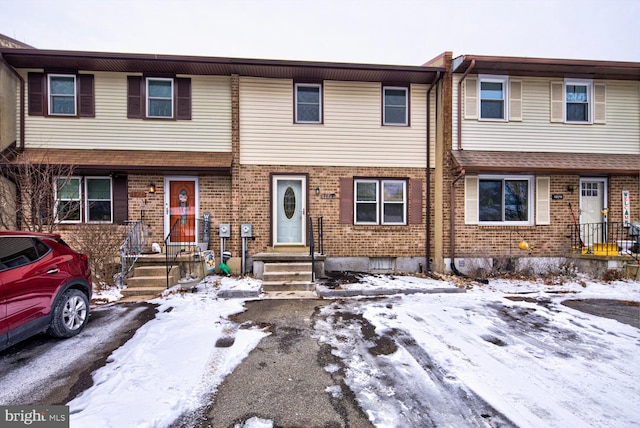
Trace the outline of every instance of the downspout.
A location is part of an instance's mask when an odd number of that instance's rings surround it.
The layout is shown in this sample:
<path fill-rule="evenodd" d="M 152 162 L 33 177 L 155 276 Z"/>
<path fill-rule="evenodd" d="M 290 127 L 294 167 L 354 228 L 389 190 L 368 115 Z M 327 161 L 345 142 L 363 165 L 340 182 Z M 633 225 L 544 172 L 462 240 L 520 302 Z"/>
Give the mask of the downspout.
<path fill-rule="evenodd" d="M 20 82 L 20 92 L 19 133 L 19 139 L 20 143 L 17 148 L 20 151 L 24 150 L 25 143 L 25 82 L 24 78 L 20 75 L 14 67 L 5 60 L 2 54 L 0 54 L 0 62 L 6 65 L 9 70 L 17 77 Z"/>
<path fill-rule="evenodd" d="M 430 247 L 431 243 L 430 236 L 431 231 L 430 222 L 431 211 L 430 188 L 431 181 L 430 178 L 430 110 L 431 106 L 430 99 L 431 92 L 435 85 L 439 82 L 442 77 L 442 73 L 438 71 L 435 79 L 427 91 L 426 95 L 427 99 L 426 110 L 426 177 L 426 213 L 425 217 L 426 225 L 426 231 L 425 272 L 431 272 L 430 253 Z M 437 123 L 437 113 L 436 115 L 436 125 Z M 437 102 L 436 104 L 436 110 L 437 108 Z"/>
<path fill-rule="evenodd" d="M 453 273 L 458 276 L 465 278 L 470 278 L 470 277 L 460 272 L 455 265 L 455 213 L 456 209 L 455 198 L 455 185 L 457 181 L 464 177 L 466 173 L 463 168 L 452 182 L 450 188 L 451 213 L 450 214 L 450 253 L 451 261 L 450 266 Z M 482 278 L 473 278 L 473 280 L 484 284 L 488 284 L 490 282 L 486 279 Z"/>
<path fill-rule="evenodd" d="M 454 179 L 451 183 L 450 188 L 450 204 L 451 208 L 450 217 L 450 253 L 451 261 L 450 265 L 452 272 L 456 275 L 466 277 L 462 273 L 458 271 L 455 265 L 455 214 L 456 210 L 455 197 L 455 186 L 456 182 L 465 176 L 465 171 L 463 168 L 458 175 Z"/>
<path fill-rule="evenodd" d="M 469 66 L 458 83 L 457 112 L 457 149 L 462 151 L 462 101 L 461 97 L 462 91 L 462 84 L 465 79 L 475 65 L 475 59 L 471 61 Z"/>

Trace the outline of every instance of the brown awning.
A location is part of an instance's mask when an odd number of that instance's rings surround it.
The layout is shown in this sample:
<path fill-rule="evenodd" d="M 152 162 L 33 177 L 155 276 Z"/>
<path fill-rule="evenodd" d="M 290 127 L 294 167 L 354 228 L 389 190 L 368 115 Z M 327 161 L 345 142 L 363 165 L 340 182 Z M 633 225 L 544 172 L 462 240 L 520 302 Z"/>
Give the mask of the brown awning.
<path fill-rule="evenodd" d="M 226 152 L 157 151 L 129 150 L 69 149 L 42 149 L 28 148 L 19 154 L 17 160 L 25 159 L 34 164 L 74 165 L 75 172 L 82 173 L 98 172 L 107 173 L 115 172 L 128 173 L 156 173 L 160 174 L 175 173 L 187 174 L 192 173 L 203 173 L 217 175 L 231 175 L 232 153 Z"/>
<path fill-rule="evenodd" d="M 453 168 L 463 169 L 467 172 L 535 173 L 597 175 L 635 175 L 640 174 L 640 154 L 602 154 L 580 153 L 517 152 L 484 151 L 452 150 Z"/>

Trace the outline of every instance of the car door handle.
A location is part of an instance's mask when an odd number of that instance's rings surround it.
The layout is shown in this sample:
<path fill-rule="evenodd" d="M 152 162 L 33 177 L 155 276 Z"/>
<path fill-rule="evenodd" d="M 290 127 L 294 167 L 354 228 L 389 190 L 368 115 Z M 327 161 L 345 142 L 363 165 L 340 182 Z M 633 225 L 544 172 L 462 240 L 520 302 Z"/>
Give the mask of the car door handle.
<path fill-rule="evenodd" d="M 58 273 L 60 270 L 57 268 L 52 268 L 46 271 L 48 272 L 45 273 L 49 274 L 49 275 Z"/>

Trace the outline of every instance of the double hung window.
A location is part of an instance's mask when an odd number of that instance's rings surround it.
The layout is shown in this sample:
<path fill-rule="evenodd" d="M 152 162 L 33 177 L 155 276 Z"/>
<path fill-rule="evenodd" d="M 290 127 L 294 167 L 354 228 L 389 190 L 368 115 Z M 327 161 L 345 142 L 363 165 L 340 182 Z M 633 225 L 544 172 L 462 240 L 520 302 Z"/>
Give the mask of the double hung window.
<path fill-rule="evenodd" d="M 530 224 L 532 221 L 532 177 L 484 177 L 480 176 L 478 183 L 478 222 L 486 223 Z"/>
<path fill-rule="evenodd" d="M 354 196 L 354 202 L 355 224 L 372 225 L 380 224 L 387 225 L 402 225 L 406 224 L 407 202 L 407 184 L 405 180 L 382 179 L 358 179 L 354 181 L 355 189 Z"/>
<path fill-rule="evenodd" d="M 581 80 L 565 80 L 565 102 L 566 122 L 582 122 L 587 123 L 591 122 L 591 116 L 590 112 L 592 85 L 591 81 Z"/>
<path fill-rule="evenodd" d="M 322 84 L 307 84 L 297 83 L 295 86 L 295 123 L 322 123 Z"/>
<path fill-rule="evenodd" d="M 72 177 L 68 178 L 57 178 L 55 182 L 55 190 L 56 198 L 55 202 L 56 218 L 58 222 L 72 223 L 91 222 L 102 222 L 109 223 L 113 222 L 113 198 L 112 181 L 110 177 Z"/>
<path fill-rule="evenodd" d="M 108 177 L 87 177 L 85 180 L 86 193 L 86 221 L 91 222 L 112 222 L 112 192 L 111 179 Z"/>
<path fill-rule="evenodd" d="M 504 76 L 483 76 L 481 75 L 479 79 L 480 119 L 491 120 L 507 120 L 506 108 L 507 104 L 507 97 L 508 77 Z"/>
<path fill-rule="evenodd" d="M 147 86 L 147 117 L 156 118 L 173 118 L 173 92 L 173 79 L 161 78 L 149 78 L 146 80 Z"/>
<path fill-rule="evenodd" d="M 409 89 L 405 87 L 396 87 L 388 86 L 383 88 L 383 125 L 389 125 L 404 126 L 408 125 L 409 106 L 408 102 L 409 96 Z"/>
<path fill-rule="evenodd" d="M 48 111 L 50 115 L 76 116 L 76 75 L 64 75 L 50 74 L 48 77 L 48 90 L 49 98 Z"/>
<path fill-rule="evenodd" d="M 81 177 L 73 177 L 69 178 L 56 178 L 56 191 L 56 219 L 60 222 L 70 222 L 77 223 L 81 222 L 82 215 L 81 206 Z"/>

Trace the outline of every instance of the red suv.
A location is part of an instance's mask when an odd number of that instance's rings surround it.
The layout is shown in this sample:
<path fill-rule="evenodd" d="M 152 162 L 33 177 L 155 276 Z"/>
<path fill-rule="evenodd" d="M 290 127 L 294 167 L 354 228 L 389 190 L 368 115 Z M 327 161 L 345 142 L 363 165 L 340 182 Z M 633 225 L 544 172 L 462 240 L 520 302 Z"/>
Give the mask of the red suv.
<path fill-rule="evenodd" d="M 89 315 L 89 302 L 91 298 L 91 272 L 86 255 L 75 252 L 56 234 L 15 231 L 0 231 L 0 351 L 18 342 L 38 333 L 45 332 L 55 337 L 70 337 L 79 333 L 87 323 Z"/>

